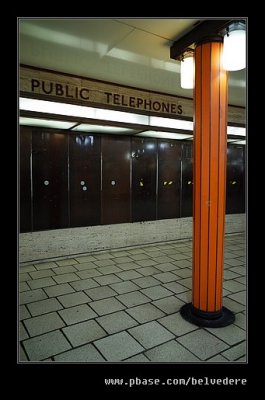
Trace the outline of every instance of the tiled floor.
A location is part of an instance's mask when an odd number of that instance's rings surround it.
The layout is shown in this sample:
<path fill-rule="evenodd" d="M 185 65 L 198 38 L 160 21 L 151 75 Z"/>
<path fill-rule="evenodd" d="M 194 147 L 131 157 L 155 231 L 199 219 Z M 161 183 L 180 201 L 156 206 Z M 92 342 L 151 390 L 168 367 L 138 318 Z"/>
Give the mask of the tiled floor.
<path fill-rule="evenodd" d="M 223 292 L 223 304 L 236 314 L 235 324 L 223 328 L 211 329 L 200 328 L 184 320 L 179 311 L 182 305 L 191 301 L 191 255 L 192 243 L 190 239 L 153 245 L 102 252 L 71 258 L 20 266 L 20 298 L 19 361 L 82 362 L 211 362 L 246 362 L 246 286 L 245 239 L 243 233 L 226 236 L 225 243 L 225 265 Z"/>

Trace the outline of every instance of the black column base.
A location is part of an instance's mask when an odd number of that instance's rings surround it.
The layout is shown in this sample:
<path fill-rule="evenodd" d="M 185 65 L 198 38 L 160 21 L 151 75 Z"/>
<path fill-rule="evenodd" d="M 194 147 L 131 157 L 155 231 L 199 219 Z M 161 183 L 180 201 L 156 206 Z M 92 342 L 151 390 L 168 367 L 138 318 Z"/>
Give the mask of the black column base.
<path fill-rule="evenodd" d="M 180 309 L 180 313 L 183 318 L 189 322 L 201 327 L 218 328 L 227 326 L 231 324 L 235 321 L 235 317 L 234 313 L 229 310 L 223 306 L 220 312 L 206 312 L 196 309 L 191 303 L 187 303 Z"/>

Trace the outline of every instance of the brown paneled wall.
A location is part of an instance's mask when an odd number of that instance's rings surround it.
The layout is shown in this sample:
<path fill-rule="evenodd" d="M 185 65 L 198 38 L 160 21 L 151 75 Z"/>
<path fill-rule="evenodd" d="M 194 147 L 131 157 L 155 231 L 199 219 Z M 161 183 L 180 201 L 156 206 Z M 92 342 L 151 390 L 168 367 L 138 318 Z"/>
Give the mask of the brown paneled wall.
<path fill-rule="evenodd" d="M 50 229 L 146 221 L 169 218 L 187 217 L 192 215 L 192 143 L 170 140 L 87 133 L 80 133 L 37 128 L 21 127 L 20 132 L 20 232 L 26 232 Z M 244 213 L 244 146 L 228 145 L 227 158 L 227 213 Z"/>

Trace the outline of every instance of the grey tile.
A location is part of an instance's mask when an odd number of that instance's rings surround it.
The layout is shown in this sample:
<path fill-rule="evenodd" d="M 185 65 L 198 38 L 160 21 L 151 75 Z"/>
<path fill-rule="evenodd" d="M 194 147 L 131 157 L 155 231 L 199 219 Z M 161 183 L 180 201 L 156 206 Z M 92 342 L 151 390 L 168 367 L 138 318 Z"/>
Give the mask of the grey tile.
<path fill-rule="evenodd" d="M 190 278 L 186 278 L 178 280 L 178 283 L 187 288 L 190 289 L 192 288 L 192 279 Z"/>
<path fill-rule="evenodd" d="M 86 279 L 94 277 L 98 277 L 102 275 L 101 274 L 97 269 L 88 269 L 90 270 L 86 270 L 75 273 L 82 279 Z"/>
<path fill-rule="evenodd" d="M 54 297 L 74 292 L 74 289 L 67 283 L 58 285 L 48 287 L 44 289 L 48 296 L 50 297 Z"/>
<path fill-rule="evenodd" d="M 188 291 L 181 293 L 176 294 L 176 297 L 185 303 L 188 303 L 192 301 L 192 292 L 193 291 L 189 290 Z"/>
<path fill-rule="evenodd" d="M 246 305 L 246 291 L 240 291 L 242 292 L 235 293 L 228 296 L 230 299 L 234 300 L 243 305 Z"/>
<path fill-rule="evenodd" d="M 189 268 L 181 268 L 183 269 L 179 269 L 173 273 L 175 273 L 175 274 L 182 278 L 190 278 L 192 275 L 192 270 Z"/>
<path fill-rule="evenodd" d="M 174 254 L 170 255 L 170 258 L 176 261 L 178 261 L 186 259 L 190 259 L 191 255 L 189 254 L 179 253 Z"/>
<path fill-rule="evenodd" d="M 155 257 L 157 258 L 152 257 L 153 260 L 160 264 L 164 263 L 168 263 L 169 261 L 169 264 L 172 260 L 173 259 L 165 255 L 161 255 L 163 256 Z"/>
<path fill-rule="evenodd" d="M 48 299 L 42 300 L 28 304 L 28 308 L 32 316 L 35 316 L 48 313 L 50 312 L 59 310 L 63 308 L 59 302 L 54 298 L 50 298 Z"/>
<path fill-rule="evenodd" d="M 103 315 L 122 310 L 125 308 L 123 304 L 119 302 L 116 298 L 107 298 L 109 299 L 105 299 L 96 301 L 90 303 L 90 305 L 95 311 L 98 315 Z"/>
<path fill-rule="evenodd" d="M 90 299 L 84 292 L 80 291 L 81 292 L 77 292 L 69 294 L 68 294 L 58 297 L 58 299 L 63 306 L 66 307 L 70 307 L 81 304 L 86 303 L 90 301 Z"/>
<path fill-rule="evenodd" d="M 173 263 L 176 267 L 181 268 L 188 268 L 192 266 L 192 262 L 188 259 L 186 259 L 182 260 L 174 261 Z"/>
<path fill-rule="evenodd" d="M 133 282 L 139 286 L 139 287 L 144 288 L 150 287 L 152 286 L 159 285 L 160 283 L 160 281 L 159 281 L 153 277 L 141 277 L 143 278 L 134 279 Z"/>
<path fill-rule="evenodd" d="M 228 360 L 220 354 L 217 355 L 207 360 L 207 362 L 219 363 L 220 362 L 228 362 Z"/>
<path fill-rule="evenodd" d="M 101 328 L 97 322 L 93 320 L 89 320 L 91 321 L 87 321 L 63 328 L 63 332 L 74 347 L 90 342 L 105 336 L 106 335 L 105 331 Z"/>
<path fill-rule="evenodd" d="M 239 313 L 235 315 L 235 320 L 234 324 L 238 326 L 244 330 L 246 330 L 246 315 L 243 314 L 243 313 Z"/>
<path fill-rule="evenodd" d="M 172 295 L 172 292 L 162 286 L 158 285 L 159 286 L 155 286 L 147 288 L 141 290 L 141 292 L 153 300 L 155 300 Z"/>
<path fill-rule="evenodd" d="M 37 279 L 46 277 L 54 275 L 54 273 L 52 269 L 45 269 L 47 270 L 43 270 L 32 272 L 30 272 L 29 275 L 30 275 L 32 279 Z"/>
<path fill-rule="evenodd" d="M 114 256 L 109 253 L 98 253 L 100 254 L 95 254 L 94 256 L 96 260 L 103 260 L 113 258 L 113 257 Z"/>
<path fill-rule="evenodd" d="M 19 281 L 22 282 L 31 280 L 31 277 L 29 273 L 20 273 L 19 276 Z"/>
<path fill-rule="evenodd" d="M 94 344 L 100 351 L 108 361 L 121 361 L 125 359 L 143 351 L 144 350 L 142 346 L 126 332 L 121 332 L 96 341 Z"/>
<path fill-rule="evenodd" d="M 22 292 L 30 290 L 30 288 L 27 283 L 23 281 L 24 282 L 20 282 L 19 285 L 19 292 Z"/>
<path fill-rule="evenodd" d="M 25 305 L 21 305 L 19 308 L 19 319 L 21 320 L 26 319 L 31 317 L 31 316 L 28 310 Z"/>
<path fill-rule="evenodd" d="M 171 271 L 176 269 L 176 266 L 172 263 L 161 263 L 163 264 L 158 264 L 157 263 L 156 268 L 163 272 L 166 272 Z"/>
<path fill-rule="evenodd" d="M 120 279 L 125 280 L 129 280 L 139 278 L 143 277 L 142 276 L 141 274 L 134 270 L 127 270 L 129 271 L 120 272 L 122 273 L 117 273 L 117 275 Z"/>
<path fill-rule="evenodd" d="M 96 281 L 101 285 L 108 285 L 114 283 L 121 282 L 121 279 L 114 275 L 114 274 L 110 274 L 105 276 L 95 277 L 94 280 Z"/>
<path fill-rule="evenodd" d="M 232 300 L 231 298 L 225 297 L 223 300 L 223 305 L 227 308 L 235 313 L 240 312 L 244 310 L 245 310 L 245 306 L 241 304 L 236 301 Z"/>
<path fill-rule="evenodd" d="M 231 271 L 239 275 L 246 275 L 246 267 L 242 266 L 238 266 L 236 267 L 230 268 L 230 272 Z"/>
<path fill-rule="evenodd" d="M 226 280 L 233 279 L 239 277 L 239 275 L 233 272 L 228 269 L 229 270 L 224 270 L 224 279 Z"/>
<path fill-rule="evenodd" d="M 237 254 L 227 251 L 225 251 L 224 254 L 224 260 L 230 259 L 232 258 L 236 258 L 237 256 Z"/>
<path fill-rule="evenodd" d="M 170 314 L 178 312 L 180 309 L 185 303 L 182 301 L 173 296 L 171 296 L 169 297 L 163 298 L 152 302 L 152 304 L 159 308 L 160 309 L 167 314 Z"/>
<path fill-rule="evenodd" d="M 236 258 L 229 258 L 231 259 L 226 259 L 225 262 L 225 264 L 229 265 L 234 267 L 244 265 L 244 262 Z"/>
<path fill-rule="evenodd" d="M 150 299 L 143 294 L 138 291 L 134 291 L 136 292 L 132 292 L 124 294 L 117 296 L 117 299 L 128 307 L 132 307 L 137 305 L 146 303 L 150 301 Z"/>
<path fill-rule="evenodd" d="M 55 361 L 62 362 L 100 362 L 105 361 L 105 360 L 92 344 L 87 344 L 85 345 L 77 348 L 63 353 L 54 357 Z"/>
<path fill-rule="evenodd" d="M 141 254 L 135 254 L 130 256 L 130 258 L 134 260 L 134 261 L 138 261 L 142 260 L 149 259 L 149 255 L 148 255 L 144 253 L 139 253 Z"/>
<path fill-rule="evenodd" d="M 20 362 L 27 361 L 28 361 L 28 359 L 24 350 L 22 346 L 20 344 L 19 347 L 19 360 Z"/>
<path fill-rule="evenodd" d="M 123 264 L 128 262 L 132 262 L 132 258 L 131 258 L 127 256 L 119 257 L 117 259 L 115 255 L 115 259 L 112 260 L 114 260 L 116 264 Z"/>
<path fill-rule="evenodd" d="M 111 313 L 113 314 L 103 316 L 96 319 L 99 324 L 106 330 L 108 334 L 113 334 L 127 329 L 137 325 L 137 322 L 134 320 L 127 314 L 123 311 L 119 311 L 121 312 Z"/>
<path fill-rule="evenodd" d="M 58 312 L 67 325 L 69 325 L 88 320 L 97 316 L 97 315 L 87 304 L 84 304 L 68 308 Z"/>
<path fill-rule="evenodd" d="M 84 271 L 94 269 L 97 267 L 93 262 L 85 262 L 87 263 L 75 264 L 75 269 L 79 271 L 83 271 L 84 269 Z"/>
<path fill-rule="evenodd" d="M 164 273 L 159 273 L 154 275 L 154 278 L 157 279 L 163 283 L 171 282 L 176 280 L 176 275 L 171 272 L 162 272 Z"/>
<path fill-rule="evenodd" d="M 145 254 L 143 249 L 141 248 L 134 248 L 127 251 L 127 253 L 131 255 L 132 254 L 132 255 Z M 129 257 L 133 258 L 131 256 Z"/>
<path fill-rule="evenodd" d="M 243 342 L 239 344 L 238 344 L 223 352 L 222 355 L 231 361 L 234 361 L 246 355 L 246 344 L 247 343 Z"/>
<path fill-rule="evenodd" d="M 73 266 L 64 266 L 60 267 L 52 269 L 53 272 L 57 275 L 59 275 L 69 273 L 75 272 L 78 270 Z"/>
<path fill-rule="evenodd" d="M 154 321 L 129 329 L 129 333 L 142 345 L 147 349 L 170 340 L 174 338 L 174 335 L 167 330 L 155 321 Z"/>
<path fill-rule="evenodd" d="M 20 265 L 19 268 L 19 273 L 23 273 L 28 272 L 36 271 L 36 267 L 35 269 L 34 265 Z"/>
<path fill-rule="evenodd" d="M 70 282 L 79 280 L 79 277 L 74 273 L 67 273 L 69 274 L 58 275 L 54 276 L 54 279 L 58 284 Z"/>
<path fill-rule="evenodd" d="M 153 258 L 159 257 L 164 253 L 160 250 L 152 250 L 146 249 L 145 251 L 148 256 Z"/>
<path fill-rule="evenodd" d="M 160 273 L 160 270 L 156 269 L 157 268 L 150 266 L 152 267 L 145 267 L 137 269 L 137 273 L 138 271 L 141 275 L 148 276 Z"/>
<path fill-rule="evenodd" d="M 205 360 L 215 355 L 228 348 L 229 346 L 225 343 L 208 332 L 203 329 L 199 329 L 189 333 L 181 337 L 177 338 L 178 343 L 179 342 L 195 355 L 202 360 Z"/>
<path fill-rule="evenodd" d="M 56 312 L 51 313 L 35 317 L 25 320 L 23 320 L 30 335 L 30 336 L 34 336 L 38 335 L 54 330 L 61 328 L 65 325 L 61 318 L 60 318 Z"/>
<path fill-rule="evenodd" d="M 19 340 L 22 341 L 28 338 L 29 336 L 26 330 L 25 329 L 24 325 L 20 322 L 19 325 Z"/>
<path fill-rule="evenodd" d="M 169 283 L 165 283 L 163 286 L 173 292 L 177 294 L 181 293 L 188 290 L 186 286 L 182 286 L 182 285 L 176 282 L 171 282 Z"/>
<path fill-rule="evenodd" d="M 125 257 L 129 256 L 128 255 L 128 252 L 127 251 L 119 250 L 114 251 L 116 250 L 112 251 L 111 250 L 111 255 L 116 258 Z"/>
<path fill-rule="evenodd" d="M 157 262 L 153 260 L 149 259 L 145 260 L 139 260 L 135 262 L 137 264 L 142 267 L 145 267 L 157 265 Z"/>
<path fill-rule="evenodd" d="M 101 274 L 105 275 L 115 273 L 122 272 L 123 270 L 116 266 L 114 265 L 110 265 L 112 266 L 100 267 L 99 266 L 98 270 Z"/>
<path fill-rule="evenodd" d="M 148 303 L 149 304 L 144 304 L 131 308 L 127 309 L 126 312 L 131 315 L 134 319 L 141 323 L 143 323 L 154 320 L 161 317 L 165 315 L 162 311 L 158 309 L 154 306 L 152 304 Z"/>
<path fill-rule="evenodd" d="M 99 284 L 92 279 L 88 278 L 83 280 L 73 282 L 72 281 L 70 285 L 77 291 L 79 291 L 87 289 L 94 288 L 99 286 Z"/>
<path fill-rule="evenodd" d="M 223 284 L 223 287 L 231 292 L 235 293 L 238 292 L 245 290 L 245 285 L 242 284 L 238 282 L 231 280 L 227 281 L 226 280 Z"/>
<path fill-rule="evenodd" d="M 98 267 L 107 267 L 105 266 L 115 265 L 114 261 L 112 260 L 114 259 L 107 259 L 105 260 L 98 260 L 94 261 L 94 264 Z"/>
<path fill-rule="evenodd" d="M 57 283 L 50 277 L 45 277 L 47 278 L 35 279 L 37 280 L 28 281 L 28 283 L 31 288 L 32 289 L 36 289 L 54 285 Z"/>
<path fill-rule="evenodd" d="M 172 314 L 168 316 L 162 318 L 157 321 L 170 331 L 177 336 L 181 336 L 187 333 L 195 330 L 199 328 L 196 325 L 192 324 L 187 321 L 183 319 L 183 318 L 178 311 L 178 313 Z"/>
<path fill-rule="evenodd" d="M 56 268 L 57 266 L 58 265 L 54 262 L 43 262 L 45 263 L 34 264 L 35 268 L 38 270 L 40 270 L 52 268 Z"/>
<path fill-rule="evenodd" d="M 150 360 L 154 362 L 173 362 L 177 363 L 182 362 L 193 362 L 200 361 L 199 359 L 180 344 L 174 340 L 171 341 L 158 346 L 153 348 L 154 349 L 148 350 L 145 354 Z"/>
<path fill-rule="evenodd" d="M 57 265 L 60 266 L 68 266 L 73 265 L 78 263 L 75 259 L 71 258 L 67 259 L 65 259 L 57 261 L 56 262 Z"/>
<path fill-rule="evenodd" d="M 237 326 L 233 324 L 228 326 L 220 328 L 206 328 L 207 330 L 208 331 L 217 337 L 230 345 L 233 345 L 242 341 L 242 340 L 246 340 L 246 332 Z"/>
<path fill-rule="evenodd" d="M 102 286 L 104 287 L 99 287 L 91 289 L 85 290 L 86 294 L 92 299 L 94 300 L 98 300 L 117 295 L 117 294 L 114 290 L 107 286 Z"/>
<path fill-rule="evenodd" d="M 237 362 L 246 362 L 246 356 L 242 356 L 244 357 L 240 357 L 240 358 L 235 361 Z"/>
<path fill-rule="evenodd" d="M 231 292 L 223 288 L 223 297 L 224 297 L 231 294 Z"/>
<path fill-rule="evenodd" d="M 52 332 L 33 338 L 28 339 L 23 343 L 30 360 L 33 361 L 39 361 L 55 355 L 63 351 L 69 350 L 71 347 L 67 340 L 61 332 L 57 330 L 57 331 Z"/>
<path fill-rule="evenodd" d="M 234 280 L 238 282 L 246 285 L 246 277 L 245 276 L 241 276 L 237 278 Z"/>
<path fill-rule="evenodd" d="M 36 301 L 41 300 L 47 298 L 47 296 L 43 290 L 41 289 L 35 289 L 37 290 L 32 290 L 21 293 L 19 298 L 20 300 L 20 305 L 25 304 Z"/>
<path fill-rule="evenodd" d="M 137 290 L 140 288 L 132 282 L 130 281 L 124 281 L 126 282 L 117 283 L 110 285 L 117 293 L 121 294 L 126 293 Z"/>
<path fill-rule="evenodd" d="M 124 362 L 132 362 L 136 363 L 143 362 L 150 362 L 150 361 L 147 357 L 142 354 L 138 354 L 138 355 L 125 359 Z"/>
<path fill-rule="evenodd" d="M 75 257 L 75 260 L 79 262 L 79 263 L 83 263 L 92 261 L 96 261 L 96 260 L 95 256 L 89 255 L 85 256 Z"/>
<path fill-rule="evenodd" d="M 119 268 L 123 270 L 124 271 L 126 271 L 134 269 L 139 268 L 139 266 L 133 262 L 128 262 L 130 263 L 119 264 Z"/>

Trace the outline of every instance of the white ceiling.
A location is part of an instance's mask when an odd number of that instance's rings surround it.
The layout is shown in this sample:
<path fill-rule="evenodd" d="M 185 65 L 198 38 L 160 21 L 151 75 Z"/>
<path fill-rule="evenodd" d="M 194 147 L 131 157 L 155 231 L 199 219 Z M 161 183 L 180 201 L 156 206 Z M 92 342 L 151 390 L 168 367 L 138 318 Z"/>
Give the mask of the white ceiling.
<path fill-rule="evenodd" d="M 20 63 L 88 77 L 170 94 L 184 96 L 192 98 L 192 90 L 185 90 L 180 87 L 180 62 L 170 59 L 170 47 L 174 41 L 191 29 L 198 19 L 80 19 L 53 19 L 19 19 L 20 34 L 19 53 Z M 229 73 L 229 104 L 245 106 L 246 94 L 246 70 Z"/>

